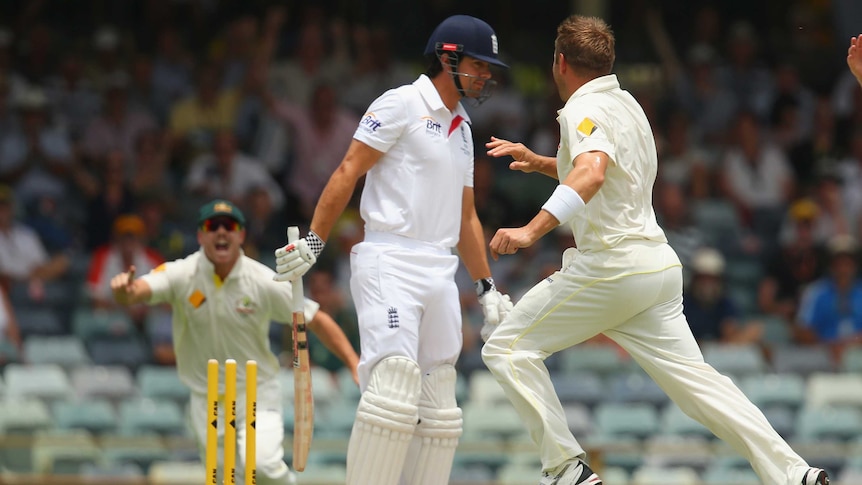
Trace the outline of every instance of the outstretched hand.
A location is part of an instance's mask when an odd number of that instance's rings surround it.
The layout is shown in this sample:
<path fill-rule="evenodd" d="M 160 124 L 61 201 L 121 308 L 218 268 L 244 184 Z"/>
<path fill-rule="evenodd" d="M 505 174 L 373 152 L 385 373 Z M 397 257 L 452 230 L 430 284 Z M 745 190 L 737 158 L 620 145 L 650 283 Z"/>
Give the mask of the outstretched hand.
<path fill-rule="evenodd" d="M 850 44 L 848 50 L 847 63 L 851 72 L 860 84 L 862 86 L 862 33 L 858 36 L 851 37 Z"/>
<path fill-rule="evenodd" d="M 132 288 L 134 281 L 136 269 L 134 265 L 131 265 L 127 272 L 123 272 L 116 275 L 110 280 L 110 286 L 115 299 L 119 304 L 127 304 L 129 297 L 132 292 Z"/>
<path fill-rule="evenodd" d="M 492 136 L 490 141 L 486 143 L 487 155 L 494 157 L 510 156 L 515 160 L 508 165 L 511 170 L 518 170 L 527 173 L 533 172 L 538 169 L 531 160 L 535 160 L 535 154 L 526 147 L 525 145 L 498 138 Z"/>

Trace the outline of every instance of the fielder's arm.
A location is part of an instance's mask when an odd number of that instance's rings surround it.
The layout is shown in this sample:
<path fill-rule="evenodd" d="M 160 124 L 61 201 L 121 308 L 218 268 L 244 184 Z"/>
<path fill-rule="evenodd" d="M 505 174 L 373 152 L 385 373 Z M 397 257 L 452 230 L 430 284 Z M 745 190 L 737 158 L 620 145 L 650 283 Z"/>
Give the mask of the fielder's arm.
<path fill-rule="evenodd" d="M 135 269 L 133 265 L 129 271 L 117 274 L 111 280 L 110 285 L 115 300 L 118 304 L 127 306 L 142 303 L 148 303 L 152 295 L 152 291 L 149 284 L 144 280 L 134 278 Z"/>
<path fill-rule="evenodd" d="M 850 44 L 848 49 L 847 62 L 851 72 L 862 87 L 862 35 L 859 36 L 851 37 Z"/>
<path fill-rule="evenodd" d="M 364 143 L 354 139 L 351 143 L 342 161 L 331 176 L 320 197 L 316 206 L 310 226 L 310 230 L 316 234 L 324 241 L 328 240 L 329 235 L 338 218 L 342 214 L 350 200 L 360 178 L 366 174 L 377 162 L 384 153 L 374 149 Z"/>
<path fill-rule="evenodd" d="M 539 155 L 533 152 L 521 143 L 516 143 L 503 139 L 492 137 L 490 142 L 486 143 L 487 154 L 494 157 L 511 156 L 515 160 L 508 165 L 511 170 L 518 170 L 527 173 L 534 172 L 538 172 L 554 179 L 558 179 L 556 163 L 556 158 Z"/>
<path fill-rule="evenodd" d="M 342 329 L 329 314 L 323 311 L 318 311 L 307 325 L 309 330 L 313 332 L 320 339 L 324 346 L 336 355 L 350 370 L 354 378 L 358 383 L 357 370 L 359 358 Z"/>

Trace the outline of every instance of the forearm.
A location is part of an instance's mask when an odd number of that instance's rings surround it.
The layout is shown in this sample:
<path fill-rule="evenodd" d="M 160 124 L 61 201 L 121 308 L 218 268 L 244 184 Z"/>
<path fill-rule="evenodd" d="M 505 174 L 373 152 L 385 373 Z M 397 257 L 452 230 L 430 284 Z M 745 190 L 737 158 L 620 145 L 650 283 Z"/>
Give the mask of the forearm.
<path fill-rule="evenodd" d="M 116 288 L 112 289 L 114 300 L 119 304 L 125 306 L 129 306 L 142 303 L 149 303 L 152 293 L 149 285 L 143 279 L 135 279 L 127 289 L 121 288 Z"/>
<path fill-rule="evenodd" d="M 457 248 L 461 258 L 473 281 L 492 276 L 487 259 L 487 253 L 485 248 L 484 233 L 482 226 L 479 220 L 475 215 L 475 210 L 471 210 L 473 216 L 467 217 L 462 217 L 460 236 Z"/>
<path fill-rule="evenodd" d="M 555 157 L 543 156 L 544 155 L 533 154 L 531 162 L 535 164 L 536 171 L 551 178 L 558 180 L 557 165 L 557 161 Z"/>
<path fill-rule="evenodd" d="M 310 330 L 320 339 L 324 346 L 340 359 L 351 371 L 355 370 L 358 364 L 359 358 L 345 334 L 341 328 L 330 315 L 322 311 L 318 311 L 315 316 L 308 325 Z"/>
<path fill-rule="evenodd" d="M 340 166 L 326 185 L 315 208 L 310 229 L 324 241 L 328 240 L 330 233 L 336 222 L 347 206 L 356 187 L 357 180 L 346 173 Z"/>

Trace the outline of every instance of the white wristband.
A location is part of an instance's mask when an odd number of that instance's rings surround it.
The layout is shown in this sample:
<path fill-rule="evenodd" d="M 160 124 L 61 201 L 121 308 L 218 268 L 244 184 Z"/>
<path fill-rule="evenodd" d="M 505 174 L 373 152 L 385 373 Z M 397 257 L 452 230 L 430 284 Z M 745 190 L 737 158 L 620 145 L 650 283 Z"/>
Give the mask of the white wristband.
<path fill-rule="evenodd" d="M 576 214 L 585 208 L 585 203 L 578 193 L 570 187 L 563 184 L 559 184 L 551 196 L 541 208 L 551 214 L 562 224 L 568 223 Z"/>

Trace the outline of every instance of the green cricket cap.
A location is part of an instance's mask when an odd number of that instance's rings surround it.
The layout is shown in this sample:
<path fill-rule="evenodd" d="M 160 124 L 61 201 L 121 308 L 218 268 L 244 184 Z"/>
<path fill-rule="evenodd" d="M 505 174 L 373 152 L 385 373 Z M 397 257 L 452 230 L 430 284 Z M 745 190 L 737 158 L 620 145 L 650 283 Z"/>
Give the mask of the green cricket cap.
<path fill-rule="evenodd" d="M 200 207 L 198 223 L 201 224 L 206 220 L 218 216 L 227 216 L 234 219 L 243 226 L 245 226 L 245 218 L 241 210 L 229 201 L 221 199 L 216 199 Z"/>

